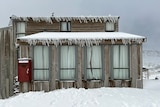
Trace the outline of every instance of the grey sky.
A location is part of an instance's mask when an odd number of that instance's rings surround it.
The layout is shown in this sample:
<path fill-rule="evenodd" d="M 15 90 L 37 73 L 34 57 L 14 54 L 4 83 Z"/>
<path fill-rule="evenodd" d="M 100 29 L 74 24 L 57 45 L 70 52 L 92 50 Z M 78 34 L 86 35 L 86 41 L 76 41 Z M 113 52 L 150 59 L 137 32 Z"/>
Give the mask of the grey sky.
<path fill-rule="evenodd" d="M 19 16 L 51 16 L 51 13 L 54 12 L 55 16 L 90 16 L 88 15 L 97 16 L 102 16 L 111 14 L 112 15 L 120 16 L 120 31 L 125 32 L 141 35 L 143 36 L 143 35 L 147 37 L 147 43 L 145 43 L 145 47 L 143 48 L 150 48 L 156 50 L 160 50 L 158 40 L 160 35 L 160 0 L 5 0 L 1 1 L 0 11 L 1 15 L 0 20 L 0 27 L 4 27 L 8 26 L 9 21 L 9 17 L 14 14 L 14 15 Z"/>

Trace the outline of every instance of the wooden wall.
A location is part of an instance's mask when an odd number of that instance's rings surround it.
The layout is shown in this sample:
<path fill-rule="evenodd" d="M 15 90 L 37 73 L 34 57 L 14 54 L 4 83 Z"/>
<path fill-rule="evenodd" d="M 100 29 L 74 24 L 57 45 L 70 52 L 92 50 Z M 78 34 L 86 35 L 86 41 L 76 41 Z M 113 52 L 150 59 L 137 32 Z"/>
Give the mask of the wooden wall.
<path fill-rule="evenodd" d="M 6 28 L 1 28 L 0 31 L 0 98 L 8 98 L 8 97 L 13 95 L 13 84 L 14 78 L 16 75 L 16 61 L 15 63 L 16 58 L 16 54 L 15 41 L 13 36 L 12 27 L 8 27 Z"/>
<path fill-rule="evenodd" d="M 141 88 L 143 88 L 143 84 L 142 71 L 142 45 L 138 44 L 139 45 L 134 44 L 133 46 L 132 44 L 130 50 L 131 54 L 130 52 L 131 57 L 130 61 L 131 65 L 130 63 L 131 69 L 130 67 L 131 72 L 129 73 L 131 73 L 132 81 L 131 83 L 132 87 Z"/>
<path fill-rule="evenodd" d="M 60 23 L 56 22 L 53 23 L 53 24 L 45 22 L 36 22 L 30 21 L 26 23 L 26 35 L 27 35 L 40 32 L 59 32 L 60 30 Z"/>
<path fill-rule="evenodd" d="M 79 60 L 78 61 L 78 79 L 75 81 L 59 81 L 58 78 L 58 51 L 56 46 L 51 45 L 50 51 L 51 53 L 50 60 L 51 64 L 50 79 L 49 81 L 33 81 L 29 83 L 20 83 L 20 88 L 22 92 L 30 91 L 30 90 L 34 91 L 43 90 L 48 91 L 63 88 L 68 88 L 72 87 L 79 88 L 89 88 L 108 87 L 137 87 L 142 88 L 142 81 L 140 77 L 141 73 L 141 68 L 137 65 L 142 65 L 141 46 L 142 45 L 132 44 L 130 48 L 130 71 L 131 79 L 129 80 L 110 80 L 110 59 L 109 49 L 110 51 L 110 45 L 105 45 L 104 50 L 104 72 L 104 80 L 100 81 L 85 81 L 84 78 L 84 66 L 83 62 L 84 58 L 84 50 L 82 47 L 78 47 L 78 54 L 77 56 Z M 26 35 L 45 31 L 60 32 L 60 22 L 54 22 L 53 24 L 45 22 L 37 22 L 30 21 L 26 22 Z M 71 32 L 105 32 L 105 23 L 100 23 L 98 22 L 94 23 L 90 22 L 86 23 L 79 23 L 79 21 L 72 21 L 71 24 Z M 22 45 L 21 48 L 22 52 L 21 53 L 21 57 L 30 57 L 32 60 L 32 48 L 28 46 Z M 118 31 L 119 27 L 118 23 L 119 22 L 115 23 L 115 31 Z"/>
<path fill-rule="evenodd" d="M 109 87 L 136 87 L 141 88 L 143 87 L 142 74 L 142 45 L 133 44 L 130 48 L 130 70 L 131 80 L 110 80 L 110 65 L 111 67 L 109 60 L 110 56 L 109 52 L 110 48 L 110 45 L 105 45 L 104 48 L 104 66 L 104 80 L 100 81 L 85 81 L 84 78 L 84 66 L 83 62 L 84 58 L 84 48 L 82 47 L 78 47 L 78 54 L 77 56 L 79 60 L 78 61 L 78 79 L 75 81 L 59 81 L 57 77 L 58 73 L 58 55 L 57 51 L 58 51 L 56 46 L 51 45 L 51 51 L 50 49 L 51 54 L 50 59 L 51 64 L 51 68 L 50 75 L 51 77 L 49 81 L 34 81 L 30 82 L 20 83 L 20 92 L 35 91 L 42 90 L 49 91 L 62 88 L 68 88 L 72 87 L 79 88 L 88 88 Z M 17 58 L 18 60 L 17 53 L 17 48 L 15 44 L 16 40 L 16 28 L 15 23 L 13 23 L 13 27 L 9 27 L 3 28 L 0 29 L 0 98 L 8 98 L 8 97 L 13 95 L 13 91 L 14 77 L 18 75 L 17 66 Z M 60 23 L 56 22 L 52 24 L 44 22 L 34 22 L 30 21 L 26 23 L 26 35 L 27 35 L 44 31 L 50 31 L 59 32 L 60 30 Z M 74 21 L 72 22 L 71 23 L 71 31 L 76 32 L 90 32 L 88 31 L 97 32 L 104 32 L 105 30 L 105 24 L 103 23 L 92 23 L 90 22 L 86 24 L 84 22 L 83 24 L 78 21 Z M 32 49 L 31 47 L 26 45 L 21 45 L 23 46 L 19 47 L 21 50 L 21 54 L 20 52 L 21 57 L 28 57 L 32 59 Z M 116 24 L 116 31 L 118 31 L 118 21 Z"/>
<path fill-rule="evenodd" d="M 51 25 L 51 23 L 43 22 L 37 22 L 30 21 L 26 22 L 26 35 L 29 35 L 34 33 L 43 32 L 60 32 L 60 22 L 58 22 L 54 21 Z M 71 21 L 71 32 L 105 32 L 105 23 L 95 22 L 96 23 L 91 22 L 85 23 L 81 23 L 78 21 Z M 116 22 L 115 25 L 115 31 L 118 32 L 118 22 Z"/>
<path fill-rule="evenodd" d="M 141 74 L 142 56 L 140 55 L 141 53 L 141 44 L 132 44 L 134 45 L 130 45 L 130 73 L 131 79 L 127 80 L 111 80 L 110 77 L 111 77 L 110 72 L 110 56 L 109 51 L 110 49 L 110 45 L 105 45 L 104 48 L 104 71 L 103 69 L 104 74 L 104 78 L 103 80 L 99 80 L 87 81 L 84 79 L 84 63 L 83 65 L 84 57 L 84 48 L 82 47 L 78 47 L 78 54 L 77 56 L 79 60 L 78 61 L 78 72 L 77 70 L 78 77 L 76 81 L 60 81 L 58 78 L 58 50 L 56 46 L 52 45 L 50 45 L 51 48 L 50 53 L 51 51 L 50 61 L 51 65 L 50 76 L 50 80 L 48 81 L 33 81 L 30 83 L 21 83 L 21 89 L 22 92 L 31 91 L 37 91 L 42 90 L 49 91 L 57 89 L 66 88 L 73 88 L 71 87 L 78 88 L 90 88 L 109 87 L 127 87 L 142 88 L 142 82 Z M 29 56 L 31 57 L 32 52 L 28 52 Z"/>

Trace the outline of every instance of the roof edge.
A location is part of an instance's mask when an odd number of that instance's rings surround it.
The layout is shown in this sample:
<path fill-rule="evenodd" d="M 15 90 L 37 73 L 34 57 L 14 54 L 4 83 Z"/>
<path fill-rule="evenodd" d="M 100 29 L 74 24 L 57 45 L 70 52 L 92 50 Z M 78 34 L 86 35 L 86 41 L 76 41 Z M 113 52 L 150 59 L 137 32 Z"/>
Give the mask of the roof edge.
<path fill-rule="evenodd" d="M 100 23 L 108 21 L 113 22 L 115 22 L 119 20 L 120 16 L 109 16 L 111 15 L 107 16 L 59 16 L 43 17 L 18 17 L 14 15 L 13 14 L 10 18 L 11 20 L 22 21 L 27 21 L 32 20 L 36 22 L 44 21 L 46 22 L 53 23 L 53 19 L 54 20 L 58 21 L 56 22 L 65 21 L 77 20 L 81 23 L 87 23 L 88 21 L 95 22 L 102 22 Z"/>

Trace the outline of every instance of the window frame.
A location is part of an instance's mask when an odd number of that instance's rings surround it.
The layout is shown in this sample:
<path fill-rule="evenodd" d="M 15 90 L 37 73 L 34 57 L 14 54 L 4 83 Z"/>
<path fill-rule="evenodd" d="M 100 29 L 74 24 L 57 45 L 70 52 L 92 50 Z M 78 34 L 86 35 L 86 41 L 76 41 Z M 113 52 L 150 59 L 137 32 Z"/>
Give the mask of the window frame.
<path fill-rule="evenodd" d="M 105 24 L 105 31 L 108 32 L 114 32 L 116 30 L 115 23 L 113 22 L 108 22 L 108 20 Z M 108 29 L 107 25 L 108 24 L 113 24 L 113 29 Z M 111 25 L 108 25 L 109 26 Z"/>
<path fill-rule="evenodd" d="M 124 46 L 124 45 L 125 44 L 114 44 L 116 45 L 111 45 L 110 57 L 111 65 L 110 72 L 111 76 L 110 79 L 115 80 L 130 80 L 131 79 L 130 66 L 130 45 L 129 44 L 125 45 L 126 47 L 127 45 L 128 49 L 128 67 L 126 68 L 114 68 L 117 69 L 128 69 L 128 78 L 123 79 L 117 78 L 119 79 L 114 78 L 114 71 L 113 62 L 114 64 L 113 57 L 113 52 L 114 54 L 113 50 L 113 46 L 118 45 L 119 47 L 120 48 L 120 46 Z M 120 57 L 120 56 L 119 55 L 119 57 Z M 120 60 L 119 59 L 119 61 L 120 61 Z M 119 50 L 120 50 L 120 49 L 119 49 Z"/>
<path fill-rule="evenodd" d="M 16 24 L 16 37 L 21 37 L 25 36 L 26 32 L 26 22 L 24 21 L 17 21 Z M 22 29 L 18 30 L 20 29 L 18 28 L 22 28 L 22 24 L 24 24 L 24 28 L 23 29 L 24 31 L 21 31 Z"/>
<path fill-rule="evenodd" d="M 94 80 L 97 81 L 95 80 L 99 81 L 99 80 L 103 81 L 105 77 L 104 74 L 104 57 L 103 59 L 104 55 L 104 45 L 97 45 L 99 46 L 100 46 L 101 50 L 101 67 L 103 68 L 100 68 L 102 72 L 101 71 L 102 75 L 101 73 L 102 76 L 101 79 L 88 79 L 87 76 L 87 68 L 88 70 L 87 65 L 87 61 L 88 63 L 87 58 L 87 47 L 89 46 L 85 46 L 84 49 L 84 78 L 86 81 L 90 81 Z M 96 45 L 92 45 L 95 46 L 96 46 Z M 95 69 L 97 69 L 96 67 Z M 92 69 L 93 69 L 93 68 L 92 67 Z"/>
<path fill-rule="evenodd" d="M 44 50 L 44 47 L 46 46 L 41 45 L 37 45 L 33 46 L 32 47 L 32 51 L 33 49 L 32 56 L 33 60 L 32 67 L 33 65 L 32 70 L 32 80 L 35 81 L 50 81 L 51 75 L 50 77 L 51 69 L 51 62 L 50 64 L 51 60 L 50 56 L 52 56 L 50 54 L 51 50 L 50 46 L 47 46 L 45 47 L 48 47 L 48 62 L 49 60 L 48 65 L 49 63 L 48 68 L 43 69 L 39 68 L 41 69 L 37 68 L 35 69 L 34 62 L 34 47 L 37 46 L 41 46 Z M 49 73 L 47 74 L 49 74 L 48 79 L 44 80 L 38 80 L 34 78 L 34 70 L 44 70 L 48 70 Z M 45 56 L 44 55 L 44 57 L 45 57 Z"/>
<path fill-rule="evenodd" d="M 61 81 L 76 81 L 78 78 L 78 60 L 77 56 L 78 52 L 78 48 L 77 45 L 60 45 L 62 46 L 58 46 L 58 66 L 59 64 L 58 68 L 58 72 L 59 70 L 58 75 L 58 79 Z M 75 48 L 75 68 L 71 68 L 71 69 L 75 69 L 75 74 L 74 79 L 62 79 L 61 76 L 61 69 L 65 69 L 63 68 L 61 68 L 61 47 L 64 46 L 69 46 L 67 47 L 72 46 L 76 47 Z M 68 69 L 67 67 L 66 69 Z"/>
<path fill-rule="evenodd" d="M 61 21 L 60 24 L 60 31 L 63 32 L 71 32 L 71 21 Z M 67 30 L 66 28 L 66 30 L 62 30 L 62 24 L 65 23 L 66 25 Z"/>

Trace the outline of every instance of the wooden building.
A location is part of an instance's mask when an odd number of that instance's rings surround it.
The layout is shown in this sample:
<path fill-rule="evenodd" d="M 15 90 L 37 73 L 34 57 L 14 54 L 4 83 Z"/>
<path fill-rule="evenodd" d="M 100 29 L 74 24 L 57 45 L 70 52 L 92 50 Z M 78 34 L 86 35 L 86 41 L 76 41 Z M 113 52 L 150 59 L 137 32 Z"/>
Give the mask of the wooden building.
<path fill-rule="evenodd" d="M 22 92 L 43 90 L 47 91 L 64 88 L 69 88 L 73 87 L 78 88 L 87 88 L 110 87 L 134 87 L 141 88 L 143 87 L 142 72 L 142 43 L 145 42 L 146 38 L 142 36 L 120 32 L 118 31 L 119 27 L 119 17 L 117 16 L 91 17 L 93 16 L 85 17 L 21 17 L 13 16 L 9 18 L 11 19 L 12 36 L 15 43 L 15 50 L 17 50 L 17 55 L 16 57 L 17 65 L 14 71 L 16 71 L 20 82 L 20 91 Z"/>
<path fill-rule="evenodd" d="M 1 28 L 0 31 L 0 99 L 3 98 L 8 98 L 8 97 L 13 95 L 13 91 L 14 85 L 13 87 L 14 82 L 14 78 L 16 75 L 16 71 L 17 73 L 16 68 L 17 63 L 16 59 L 17 61 L 16 54 L 16 48 L 14 47 L 15 42 L 15 38 L 13 36 L 13 32 L 12 27 L 8 27 L 4 28 Z"/>

